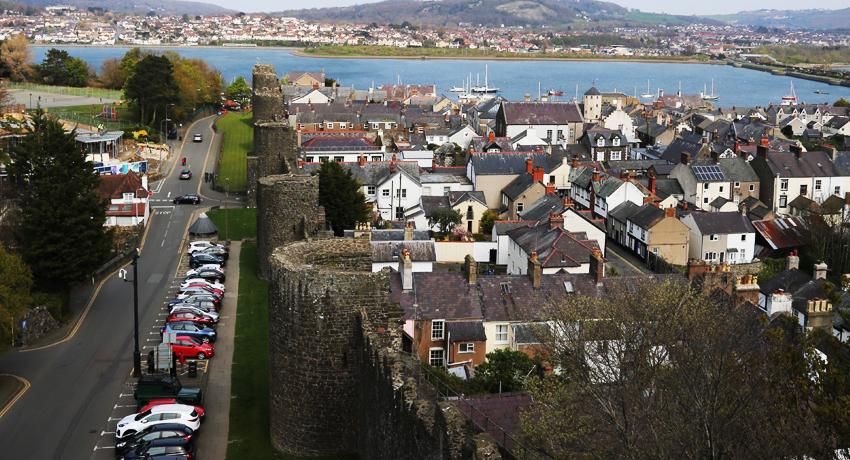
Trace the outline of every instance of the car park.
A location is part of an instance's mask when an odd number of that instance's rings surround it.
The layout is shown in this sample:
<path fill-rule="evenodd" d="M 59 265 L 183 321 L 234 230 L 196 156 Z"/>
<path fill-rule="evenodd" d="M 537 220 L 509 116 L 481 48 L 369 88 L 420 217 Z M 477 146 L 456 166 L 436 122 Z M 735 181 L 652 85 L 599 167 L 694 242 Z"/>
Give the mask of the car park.
<path fill-rule="evenodd" d="M 203 142 L 203 138 L 201 133 L 195 133 L 193 136 L 193 142 Z"/>
<path fill-rule="evenodd" d="M 173 201 L 174 204 L 201 204 L 201 198 L 196 194 L 187 194 L 185 195 L 181 195 L 174 198 Z"/>
<path fill-rule="evenodd" d="M 184 321 L 189 321 L 199 325 L 214 328 L 216 321 L 211 318 L 204 315 L 197 315 L 191 312 L 175 312 L 166 317 L 166 323 L 170 323 Z"/>
<path fill-rule="evenodd" d="M 200 425 L 200 418 L 193 406 L 181 404 L 168 404 L 164 405 L 155 406 L 143 412 L 129 415 L 120 420 L 117 424 L 115 434 L 116 438 L 123 438 L 134 435 L 148 426 L 163 423 L 178 423 L 183 424 L 196 431 Z"/>
<path fill-rule="evenodd" d="M 190 336 L 177 336 L 176 340 L 171 344 L 172 353 L 180 359 L 196 359 L 201 360 L 211 358 L 214 356 L 215 352 L 214 345 L 193 340 Z"/>
<path fill-rule="evenodd" d="M 150 428 L 162 427 L 162 429 L 150 430 L 142 431 L 131 437 L 127 437 L 123 440 L 116 443 L 115 449 L 118 456 L 122 455 L 127 452 L 144 443 L 166 439 L 179 438 L 192 442 L 194 431 L 183 425 L 179 425 L 182 429 L 175 427 L 169 427 L 173 424 L 159 424 Z"/>
<path fill-rule="evenodd" d="M 196 241 L 191 241 L 188 246 L 187 252 L 191 254 L 197 251 L 206 249 L 212 247 L 219 247 L 224 249 L 223 245 L 213 243 L 207 240 L 200 240 Z"/>
<path fill-rule="evenodd" d="M 164 446 L 160 445 L 156 446 L 150 444 L 140 446 L 133 450 L 129 451 L 122 456 L 122 460 L 146 459 L 145 460 L 160 458 L 169 458 L 164 456 L 169 456 L 173 457 L 179 455 L 191 460 L 194 449 L 190 442 L 186 442 L 182 445 L 170 445 Z M 175 444 L 181 441 L 168 441 L 170 444 Z"/>
<path fill-rule="evenodd" d="M 161 329 L 163 334 L 168 333 L 176 333 L 177 335 L 186 336 L 198 337 L 205 342 L 215 342 L 216 338 L 216 331 L 209 327 L 204 327 L 191 322 L 181 321 L 182 322 L 168 323 Z"/>

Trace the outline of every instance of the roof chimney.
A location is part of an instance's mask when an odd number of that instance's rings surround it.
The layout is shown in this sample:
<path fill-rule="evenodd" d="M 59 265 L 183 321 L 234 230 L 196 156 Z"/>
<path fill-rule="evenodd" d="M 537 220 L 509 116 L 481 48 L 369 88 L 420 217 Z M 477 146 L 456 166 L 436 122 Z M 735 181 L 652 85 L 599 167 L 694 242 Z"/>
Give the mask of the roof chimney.
<path fill-rule="evenodd" d="M 399 272 L 401 277 L 402 287 L 403 291 L 409 291 L 413 289 L 413 272 L 412 261 L 410 257 L 410 251 L 405 247 L 402 251 L 402 256 L 399 262 Z"/>
<path fill-rule="evenodd" d="M 814 280 L 826 279 L 828 268 L 827 264 L 821 261 L 814 265 Z"/>
<path fill-rule="evenodd" d="M 555 193 L 555 186 L 554 182 L 549 182 L 545 187 L 545 194 L 550 195 L 554 195 Z"/>
<path fill-rule="evenodd" d="M 526 171 L 528 174 L 532 174 L 533 172 L 533 161 L 531 158 L 527 158 L 526 161 Z"/>
<path fill-rule="evenodd" d="M 573 155 L 572 158 L 571 163 L 571 167 L 573 168 L 577 168 L 579 165 L 579 159 L 578 155 Z"/>
<path fill-rule="evenodd" d="M 676 212 L 675 207 L 670 207 L 665 209 L 665 216 L 675 218 L 676 216 Z"/>
<path fill-rule="evenodd" d="M 414 222 L 412 221 L 408 221 L 405 223 L 404 234 L 404 240 L 406 241 L 410 241 L 414 239 Z"/>
<path fill-rule="evenodd" d="M 542 265 L 538 259 L 537 251 L 532 251 L 531 255 L 528 262 L 528 274 L 532 282 L 533 289 L 539 289 L 541 285 L 542 271 Z"/>
<path fill-rule="evenodd" d="M 656 182 L 656 178 L 655 174 L 650 174 L 648 181 L 648 187 L 650 191 L 653 195 L 656 195 L 656 186 L 657 186 Z"/>
<path fill-rule="evenodd" d="M 798 254 L 796 250 L 792 250 L 787 257 L 786 262 L 786 269 L 790 270 L 795 269 L 799 270 L 799 258 Z"/>
<path fill-rule="evenodd" d="M 564 219 L 562 215 L 558 213 L 549 213 L 549 223 L 550 229 L 554 229 L 559 228 L 563 229 L 564 223 Z"/>
<path fill-rule="evenodd" d="M 541 182 L 543 181 L 544 171 L 543 167 L 537 167 L 533 169 L 532 178 L 534 182 Z"/>
<path fill-rule="evenodd" d="M 765 132 L 762 136 L 758 146 L 757 147 L 757 156 L 766 159 L 768 155 L 769 147 L 769 140 Z"/>
<path fill-rule="evenodd" d="M 794 153 L 796 159 L 798 160 L 802 157 L 803 150 L 802 146 L 798 144 L 794 144 L 789 147 L 790 151 Z"/>
<path fill-rule="evenodd" d="M 465 270 L 467 281 L 469 285 L 474 285 L 477 281 L 477 264 L 473 256 L 468 254 L 464 257 Z"/>
<path fill-rule="evenodd" d="M 629 176 L 629 174 L 628 170 L 624 169 L 622 169 L 619 174 L 619 178 L 624 181 L 628 180 Z"/>
<path fill-rule="evenodd" d="M 691 156 L 690 154 L 686 152 L 682 152 L 681 155 L 680 159 L 680 163 L 684 164 L 686 165 L 690 163 Z"/>
<path fill-rule="evenodd" d="M 828 333 L 831 333 L 832 325 L 832 303 L 825 299 L 814 299 L 808 301 L 806 307 L 806 329 L 821 329 Z"/>
<path fill-rule="evenodd" d="M 594 279 L 598 287 L 602 284 L 604 277 L 604 260 L 602 256 L 601 252 L 598 248 L 594 248 L 589 263 L 590 267 L 590 274 Z"/>
<path fill-rule="evenodd" d="M 488 133 L 488 141 L 490 142 L 494 142 L 495 138 L 495 134 L 493 131 L 490 131 L 489 135 Z"/>
<path fill-rule="evenodd" d="M 358 165 L 361 167 L 365 166 L 366 162 L 366 158 L 364 154 L 360 154 L 358 157 Z"/>
<path fill-rule="evenodd" d="M 574 208 L 574 204 L 572 200 L 569 196 L 566 196 L 563 201 L 563 205 L 565 209 L 570 209 Z"/>
<path fill-rule="evenodd" d="M 592 181 L 595 182 L 599 182 L 601 179 L 601 172 L 595 169 L 594 169 L 592 173 Z"/>
<path fill-rule="evenodd" d="M 396 169 L 396 160 L 397 158 L 395 153 L 393 153 L 391 158 L 390 165 L 390 174 L 394 174 Z"/>

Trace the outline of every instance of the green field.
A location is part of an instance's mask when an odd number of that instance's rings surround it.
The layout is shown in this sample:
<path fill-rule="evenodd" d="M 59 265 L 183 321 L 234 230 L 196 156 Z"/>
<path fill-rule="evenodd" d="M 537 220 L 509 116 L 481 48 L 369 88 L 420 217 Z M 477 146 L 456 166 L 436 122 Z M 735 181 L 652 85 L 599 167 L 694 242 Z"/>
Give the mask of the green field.
<path fill-rule="evenodd" d="M 224 209 L 220 208 L 211 210 L 207 214 L 209 218 L 213 221 L 218 228 L 218 236 L 220 240 L 239 240 L 252 239 L 256 238 L 256 208 L 232 208 Z"/>
<path fill-rule="evenodd" d="M 247 153 L 253 149 L 252 113 L 230 112 L 216 120 L 216 130 L 223 136 L 221 152 L 217 169 L 217 183 L 223 190 L 226 185 L 229 192 L 244 192 L 246 188 L 247 172 Z"/>
<path fill-rule="evenodd" d="M 18 89 L 56 94 L 89 97 L 93 97 L 118 100 L 122 98 L 122 91 L 102 88 L 84 87 L 54 86 L 41 84 L 14 82 L 8 82 L 5 86 L 9 89 Z"/>
<path fill-rule="evenodd" d="M 99 116 L 102 110 L 102 104 L 92 104 L 88 105 L 82 105 L 58 107 L 47 109 L 47 113 L 71 122 L 77 122 L 84 125 L 95 126 L 99 124 L 103 124 L 107 130 L 125 130 L 138 124 L 134 119 L 134 115 L 129 107 L 124 104 L 118 105 L 118 118 L 114 120 L 112 119 L 105 119 Z"/>

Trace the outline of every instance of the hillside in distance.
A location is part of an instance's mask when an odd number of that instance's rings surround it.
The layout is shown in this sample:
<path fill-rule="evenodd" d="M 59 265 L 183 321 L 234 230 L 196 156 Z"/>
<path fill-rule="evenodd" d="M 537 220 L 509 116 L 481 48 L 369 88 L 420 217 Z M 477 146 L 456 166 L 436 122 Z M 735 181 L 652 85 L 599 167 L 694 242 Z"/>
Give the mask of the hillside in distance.
<path fill-rule="evenodd" d="M 399 24 L 406 21 L 415 25 L 442 26 L 455 26 L 459 23 L 480 24 L 490 26 L 541 26 L 556 27 L 577 26 L 581 24 L 606 22 L 627 23 L 686 23 L 699 22 L 698 18 L 647 13 L 631 10 L 609 2 L 593 0 L 421 0 L 385 0 L 380 2 L 343 7 L 318 8 L 280 11 L 273 14 L 315 21 L 390 24 Z"/>
<path fill-rule="evenodd" d="M 850 8 L 836 10 L 812 9 L 800 10 L 762 10 L 746 11 L 734 14 L 709 16 L 709 18 L 718 20 L 735 25 L 789 29 L 816 29 L 821 30 L 850 29 Z"/>
<path fill-rule="evenodd" d="M 53 5 L 68 5 L 83 9 L 95 7 L 102 8 L 111 12 L 145 14 L 152 11 L 160 15 L 212 15 L 234 13 L 234 11 L 220 6 L 207 3 L 191 1 L 169 0 L 15 0 L 15 3 L 41 8 Z"/>

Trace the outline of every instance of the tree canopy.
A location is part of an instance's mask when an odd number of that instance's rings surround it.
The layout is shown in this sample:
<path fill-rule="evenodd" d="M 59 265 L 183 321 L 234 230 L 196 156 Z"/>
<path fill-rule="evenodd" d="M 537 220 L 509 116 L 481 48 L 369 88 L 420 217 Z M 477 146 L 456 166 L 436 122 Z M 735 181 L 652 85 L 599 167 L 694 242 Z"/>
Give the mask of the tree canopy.
<path fill-rule="evenodd" d="M 461 213 L 454 209 L 450 208 L 436 208 L 428 218 L 428 222 L 431 227 L 436 225 L 439 229 L 439 232 L 444 235 L 448 233 L 454 227 L 461 223 L 462 219 Z"/>
<path fill-rule="evenodd" d="M 536 380 L 530 385 L 534 404 L 521 418 L 528 442 L 559 458 L 750 458 L 831 457 L 835 448 L 846 441 L 848 386 L 846 375 L 847 348 L 826 333 L 820 334 L 844 355 L 843 361 L 830 359 L 829 364 L 818 358 L 808 335 L 801 332 L 795 318 L 783 315 L 769 323 L 750 305 L 734 307 L 724 293 L 707 297 L 681 282 L 666 281 L 607 289 L 607 298 L 575 296 L 550 306 L 551 327 L 538 328 L 550 362 L 558 371 L 555 375 Z"/>
<path fill-rule="evenodd" d="M 32 302 L 31 291 L 33 282 L 30 270 L 20 257 L 7 251 L 0 245 L 0 337 L 5 340 L 1 343 L 7 343 L 6 339 L 11 338 L 13 326 L 23 317 Z"/>
<path fill-rule="evenodd" d="M 244 77 L 238 75 L 227 88 L 225 92 L 226 97 L 237 102 L 244 105 L 250 101 L 252 94 L 252 89 L 248 84 Z"/>
<path fill-rule="evenodd" d="M 47 52 L 42 62 L 37 67 L 39 79 L 45 83 L 53 85 L 83 87 L 87 85 L 91 73 L 87 64 L 82 59 L 70 56 L 68 51 L 51 48 Z"/>
<path fill-rule="evenodd" d="M 124 85 L 124 91 L 125 97 L 135 110 L 140 122 L 156 127 L 164 117 L 166 104 L 174 104 L 178 97 L 178 87 L 174 78 L 174 70 L 170 60 L 164 56 L 146 55 L 133 65 L 134 70 Z"/>
<path fill-rule="evenodd" d="M 84 153 L 75 143 L 75 131 L 67 132 L 59 121 L 49 117 L 39 109 L 29 121 L 23 138 L 11 151 L 10 175 L 23 186 L 21 207 L 22 215 L 20 234 L 23 255 L 38 284 L 49 289 L 66 287 L 70 283 L 87 277 L 107 259 L 111 245 L 111 233 L 104 228 L 106 204 L 95 192 L 100 180 Z"/>
<path fill-rule="evenodd" d="M 30 77 L 32 70 L 30 65 L 31 53 L 27 39 L 23 34 L 17 34 L 11 36 L 2 42 L 0 46 L 0 76 L 9 78 L 13 81 L 25 81 Z"/>
<path fill-rule="evenodd" d="M 323 162 L 319 172 L 319 203 L 324 207 L 327 220 L 336 235 L 341 237 L 345 229 L 353 229 L 357 223 L 370 221 L 370 215 L 361 186 L 353 176 L 350 170 L 344 169 L 338 162 Z"/>

